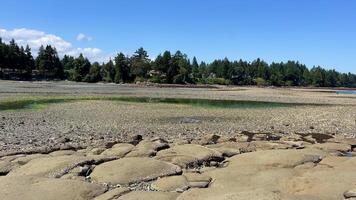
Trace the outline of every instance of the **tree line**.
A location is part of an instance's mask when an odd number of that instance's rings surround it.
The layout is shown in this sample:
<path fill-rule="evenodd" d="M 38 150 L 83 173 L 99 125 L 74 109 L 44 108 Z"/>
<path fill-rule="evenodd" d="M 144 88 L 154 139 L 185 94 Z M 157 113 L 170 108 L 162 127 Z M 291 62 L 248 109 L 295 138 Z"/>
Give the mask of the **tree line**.
<path fill-rule="evenodd" d="M 6 79 L 29 80 L 68 80 L 80 82 L 110 82 L 119 83 L 146 82 L 176 84 L 197 84 L 250 85 L 266 86 L 270 85 L 277 86 L 304 86 L 327 87 L 356 87 L 356 75 L 351 73 L 341 73 L 334 70 L 328 70 L 316 65 L 310 69 L 305 65 L 295 61 L 282 62 L 269 64 L 259 58 L 251 62 L 241 60 L 231 61 L 227 58 L 223 59 L 217 59 L 210 63 L 200 62 L 200 64 L 194 56 L 191 61 L 187 55 L 179 51 L 174 53 L 166 51 L 159 55 L 153 60 L 149 59 L 148 53 L 143 48 L 139 48 L 132 56 L 128 56 L 122 53 L 118 53 L 114 58 L 105 63 L 91 62 L 81 54 L 77 57 L 66 55 L 60 58 L 55 48 L 49 45 L 40 47 L 36 58 L 32 56 L 29 46 L 24 47 L 17 45 L 13 39 L 7 44 L 0 39 L 0 79 Z"/>

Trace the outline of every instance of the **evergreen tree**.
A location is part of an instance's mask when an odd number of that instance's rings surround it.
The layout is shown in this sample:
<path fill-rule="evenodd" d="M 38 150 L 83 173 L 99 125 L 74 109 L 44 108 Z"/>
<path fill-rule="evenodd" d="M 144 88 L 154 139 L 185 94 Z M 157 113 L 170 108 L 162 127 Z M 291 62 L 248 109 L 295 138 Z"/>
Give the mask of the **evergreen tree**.
<path fill-rule="evenodd" d="M 86 76 L 88 75 L 91 67 L 91 64 L 89 60 L 82 55 L 84 54 L 80 54 L 74 61 L 73 63 L 74 67 L 71 71 L 70 74 L 70 80 L 75 81 L 85 81 Z"/>
<path fill-rule="evenodd" d="M 147 74 L 150 69 L 150 60 L 147 58 L 149 57 L 146 51 L 141 47 L 135 52 L 131 59 L 132 74 L 136 77 L 134 78 L 146 78 L 147 76 Z"/>
<path fill-rule="evenodd" d="M 196 57 L 193 57 L 192 64 L 192 77 L 194 81 L 195 82 L 201 78 L 202 78 L 202 77 L 199 71 L 199 65 L 197 61 Z"/>
<path fill-rule="evenodd" d="M 101 80 L 100 69 L 101 67 L 99 63 L 98 62 L 94 62 L 91 66 L 89 70 L 89 73 L 85 76 L 84 81 L 87 82 L 93 83 L 97 82 Z"/>
<path fill-rule="evenodd" d="M 74 57 L 66 55 L 64 55 L 63 60 L 62 58 L 61 62 L 63 66 L 64 70 L 68 71 L 69 70 L 74 69 L 74 59 L 75 61 Z"/>
<path fill-rule="evenodd" d="M 114 81 L 115 83 L 119 83 L 121 82 L 126 83 L 130 81 L 131 79 L 131 75 L 128 58 L 122 53 L 119 53 L 115 58 L 115 74 Z"/>
<path fill-rule="evenodd" d="M 40 75 L 41 75 L 45 78 L 57 78 L 61 79 L 64 78 L 64 70 L 57 53 L 56 49 L 49 45 L 48 45 L 44 48 L 42 45 L 39 50 L 39 53 L 36 59 L 36 67 L 38 71 L 39 69 Z"/>
<path fill-rule="evenodd" d="M 35 62 L 33 57 L 31 51 L 30 47 L 27 45 L 24 51 L 25 53 L 25 63 L 24 67 L 25 73 L 25 78 L 28 79 L 30 78 L 32 74 L 32 70 L 35 69 Z"/>
<path fill-rule="evenodd" d="M 180 68 L 179 64 L 182 59 L 184 59 L 184 55 L 179 51 L 177 51 L 171 59 L 169 63 L 169 67 L 168 67 L 166 76 L 167 80 L 167 83 L 173 83 L 174 81 L 174 77 L 179 74 L 179 68 Z"/>
<path fill-rule="evenodd" d="M 104 63 L 103 74 L 103 80 L 106 82 L 114 82 L 115 74 L 115 70 L 113 61 L 110 59 L 105 65 Z"/>

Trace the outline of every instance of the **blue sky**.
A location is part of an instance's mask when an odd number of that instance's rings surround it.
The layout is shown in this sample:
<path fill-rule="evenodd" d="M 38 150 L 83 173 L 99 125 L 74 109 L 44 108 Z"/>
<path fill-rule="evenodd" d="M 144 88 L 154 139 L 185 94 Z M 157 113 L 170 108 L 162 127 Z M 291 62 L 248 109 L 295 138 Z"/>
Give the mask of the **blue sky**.
<path fill-rule="evenodd" d="M 196 56 L 199 60 L 210 61 L 215 58 L 243 59 L 251 61 L 259 56 L 269 62 L 276 61 L 297 60 L 310 66 L 319 65 L 328 68 L 334 68 L 343 72 L 356 72 L 356 1 L 352 0 L 104 0 L 100 1 L 96 0 L 49 0 L 43 1 L 37 0 L 2 0 L 0 16 L 0 37 L 14 37 L 19 40 L 20 44 L 29 42 L 35 49 L 39 43 L 50 43 L 58 46 L 60 53 L 67 53 L 75 55 L 84 50 L 91 59 L 104 60 L 120 51 L 129 54 L 139 47 L 144 47 L 152 57 L 166 50 L 174 51 L 178 49 L 191 56 Z M 81 32 L 83 37 L 76 38 Z"/>

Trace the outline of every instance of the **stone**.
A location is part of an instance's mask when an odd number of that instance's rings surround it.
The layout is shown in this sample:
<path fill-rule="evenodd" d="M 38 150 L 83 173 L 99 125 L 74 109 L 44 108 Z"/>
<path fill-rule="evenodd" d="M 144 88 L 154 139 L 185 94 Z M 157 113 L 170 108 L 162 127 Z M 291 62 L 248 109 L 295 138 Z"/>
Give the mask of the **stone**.
<path fill-rule="evenodd" d="M 316 144 L 317 142 L 315 138 L 314 139 L 312 135 L 308 135 L 308 136 L 303 137 L 303 140 L 312 144 Z"/>
<path fill-rule="evenodd" d="M 68 173 L 73 175 L 76 176 L 82 176 L 86 177 L 91 171 L 92 170 L 90 166 L 89 165 L 86 165 L 82 166 L 78 166 L 70 170 Z"/>
<path fill-rule="evenodd" d="M 180 167 L 166 162 L 161 161 L 151 158 L 139 158 L 134 157 L 130 158 L 124 158 L 117 160 L 104 163 L 95 167 L 93 171 L 90 176 L 94 180 L 99 182 L 106 183 L 113 185 L 119 184 L 122 185 L 127 185 L 143 181 L 147 181 L 166 176 L 178 174 L 182 172 Z"/>
<path fill-rule="evenodd" d="M 156 155 L 157 151 L 159 151 L 163 149 L 169 148 L 168 142 L 159 138 L 154 138 L 156 139 L 148 140 L 143 140 L 133 148 L 131 152 L 126 155 L 126 157 L 151 157 Z"/>
<path fill-rule="evenodd" d="M 282 141 L 279 143 L 285 144 L 289 146 L 291 146 L 291 148 L 293 148 L 300 149 L 305 148 L 304 143 L 303 141 Z"/>
<path fill-rule="evenodd" d="M 75 180 L 60 179 L 48 178 L 42 178 L 30 176 L 19 176 L 11 177 L 13 176 L 2 177 L 0 183 L 0 196 L 2 200 L 15 200 L 19 199 L 28 200 L 37 200 L 41 199 L 50 200 L 84 200 L 91 199 L 105 192 L 106 191 L 106 187 L 97 184 L 93 184 Z"/>
<path fill-rule="evenodd" d="M 283 149 L 287 149 L 291 148 L 291 145 L 285 144 L 279 142 L 275 142 L 259 141 L 251 141 L 249 147 L 250 149 L 254 149 L 256 151 L 266 150 Z"/>
<path fill-rule="evenodd" d="M 249 138 L 249 136 L 243 134 L 239 134 L 235 137 L 237 143 L 238 142 L 248 142 Z"/>
<path fill-rule="evenodd" d="M 200 199 L 209 200 L 215 200 L 219 199 L 224 200 L 282 200 L 281 196 L 278 191 L 270 191 L 262 189 L 254 189 L 243 191 L 233 191 L 218 195 L 217 194 L 205 195 L 204 194 L 204 198 L 201 198 L 200 194 L 203 193 L 207 189 L 192 189 L 178 197 L 177 200 L 196 200 Z"/>
<path fill-rule="evenodd" d="M 58 151 L 55 151 L 49 154 L 49 155 L 54 156 L 59 156 L 72 155 L 76 153 L 76 151 L 70 150 L 62 150 Z"/>
<path fill-rule="evenodd" d="M 352 190 L 348 190 L 343 193 L 345 194 L 343 194 L 345 198 L 349 198 L 356 197 L 356 189 L 350 189 Z"/>
<path fill-rule="evenodd" d="M 134 147 L 134 145 L 126 143 L 118 143 L 120 144 L 115 144 L 112 148 L 108 149 L 103 152 L 102 151 L 102 155 L 113 156 L 118 156 L 116 157 L 121 158 L 123 157 L 131 151 Z"/>
<path fill-rule="evenodd" d="M 166 192 L 182 192 L 188 189 L 189 188 L 189 184 L 186 177 L 184 176 L 168 176 L 170 177 L 166 177 L 160 178 L 155 181 L 151 184 L 151 186 L 154 190 Z"/>
<path fill-rule="evenodd" d="M 196 173 L 184 173 L 184 175 L 189 183 L 189 186 L 192 188 L 204 188 L 208 186 L 212 179 L 210 176 L 202 174 Z"/>
<path fill-rule="evenodd" d="M 54 141 L 57 143 L 66 143 L 71 141 L 70 138 L 66 137 L 62 137 L 57 139 Z"/>
<path fill-rule="evenodd" d="M 30 161 L 26 164 L 16 169 L 11 171 L 8 175 L 11 176 L 23 176 L 30 175 L 34 176 L 53 177 L 59 177 L 63 175 L 69 171 L 70 170 L 81 164 L 84 164 L 90 161 L 91 161 L 91 159 L 83 156 L 74 156 L 69 156 L 47 157 L 42 158 L 38 158 Z"/>
<path fill-rule="evenodd" d="M 321 150 L 329 152 L 347 152 L 351 151 L 351 145 L 342 143 L 331 143 L 331 142 L 329 143 L 315 144 L 310 147 L 314 148 L 321 149 Z"/>
<path fill-rule="evenodd" d="M 118 187 L 120 188 L 116 188 L 108 191 L 101 195 L 96 197 L 96 198 L 93 199 L 96 200 L 110 200 L 115 199 L 123 195 L 128 193 L 129 192 L 131 191 L 127 188 L 123 187 Z"/>
<path fill-rule="evenodd" d="M 285 192 L 296 195 L 305 195 L 317 197 L 323 200 L 328 200 L 343 199 L 345 194 L 345 190 L 349 189 L 349 187 L 355 184 L 356 176 L 354 169 L 343 169 L 323 168 L 319 168 L 315 167 L 315 168 L 310 169 L 299 175 L 291 178 L 287 181 L 286 186 Z"/>
<path fill-rule="evenodd" d="M 169 162 L 177 165 L 182 167 L 183 168 L 187 168 L 201 165 L 205 163 L 209 163 L 211 161 L 220 161 L 224 160 L 224 159 L 221 153 L 215 150 L 204 147 L 199 145 L 191 144 L 187 144 L 183 145 L 178 145 L 165 150 L 163 150 L 157 153 L 156 159 L 157 159 Z"/>
<path fill-rule="evenodd" d="M 179 122 L 184 124 L 185 123 L 201 123 L 201 120 L 194 118 L 189 117 L 185 117 L 181 119 L 180 118 Z"/>
<path fill-rule="evenodd" d="M 210 144 L 214 144 L 218 143 L 218 141 L 221 137 L 221 136 L 214 134 L 210 134 L 205 136 L 201 138 L 199 138 L 198 140 L 194 140 L 193 139 L 192 144 L 207 145 Z"/>
<path fill-rule="evenodd" d="M 26 155 L 18 157 L 12 161 L 10 162 L 17 163 L 20 165 L 23 165 L 27 163 L 32 160 L 40 158 L 49 157 L 49 155 L 45 154 L 29 154 L 31 155 Z"/>
<path fill-rule="evenodd" d="M 8 174 L 10 171 L 21 166 L 21 165 L 15 162 L 12 162 L 8 160 L 4 160 L 0 161 L 0 176 Z"/>
<path fill-rule="evenodd" d="M 251 165 L 258 166 L 264 166 L 269 167 L 269 166 L 285 168 L 292 168 L 305 163 L 311 162 L 316 163 L 322 160 L 326 156 L 323 152 L 316 150 L 310 149 L 303 149 L 299 150 L 291 149 L 285 150 L 270 150 L 260 151 L 242 154 L 233 157 L 228 159 L 229 165 L 237 165 L 242 166 L 246 165 L 251 166 Z"/>
<path fill-rule="evenodd" d="M 287 149 L 289 150 L 269 150 L 240 154 L 227 159 L 230 163 L 226 167 L 204 172 L 203 174 L 209 176 L 214 180 L 210 183 L 208 188 L 193 188 L 183 193 L 178 198 L 178 200 L 213 200 L 218 199 L 247 200 L 251 199 L 256 200 L 271 200 L 293 199 L 295 196 L 294 192 L 284 192 L 290 188 L 285 185 L 295 176 L 296 172 L 295 167 L 308 163 L 312 163 L 319 162 L 324 155 L 321 151 L 313 149 L 303 150 Z M 290 197 L 292 198 L 283 198 L 286 196 Z"/>
<path fill-rule="evenodd" d="M 69 173 L 67 174 L 66 174 L 60 177 L 62 178 L 60 179 L 78 180 L 81 181 L 86 181 L 86 178 L 83 176 L 78 176 L 74 174 L 70 173 Z"/>
<path fill-rule="evenodd" d="M 222 153 L 222 155 L 226 157 L 230 157 L 235 155 L 240 154 L 240 147 L 238 143 L 234 142 L 223 142 L 225 143 L 221 143 L 210 145 L 206 145 L 207 148 L 213 149 L 221 153 Z"/>
<path fill-rule="evenodd" d="M 94 155 L 98 155 L 105 151 L 107 149 L 102 147 L 99 147 L 91 149 L 89 154 Z"/>
<path fill-rule="evenodd" d="M 143 139 L 142 135 L 137 134 L 137 135 L 132 136 L 130 140 L 130 143 L 134 145 L 136 145 L 143 140 Z"/>
<path fill-rule="evenodd" d="M 176 200 L 179 195 L 179 193 L 169 192 L 152 192 L 138 191 L 134 191 L 136 192 L 131 192 L 118 198 L 118 200 Z"/>

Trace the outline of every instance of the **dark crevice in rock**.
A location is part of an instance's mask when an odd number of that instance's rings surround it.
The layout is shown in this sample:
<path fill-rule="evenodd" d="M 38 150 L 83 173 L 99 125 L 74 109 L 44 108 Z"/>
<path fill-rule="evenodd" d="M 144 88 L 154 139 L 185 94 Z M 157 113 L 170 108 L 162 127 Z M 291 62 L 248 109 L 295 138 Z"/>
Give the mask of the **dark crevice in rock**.
<path fill-rule="evenodd" d="M 208 160 L 192 162 L 192 163 L 187 164 L 186 169 L 191 169 L 189 170 L 196 169 L 200 169 L 204 167 L 214 167 L 218 168 L 222 166 L 225 160 L 225 158 L 223 157 L 213 157 Z"/>
<path fill-rule="evenodd" d="M 351 144 L 351 151 L 355 151 L 354 150 L 356 147 L 356 145 L 355 144 Z"/>
<path fill-rule="evenodd" d="M 302 141 L 303 141 L 307 142 L 312 143 L 314 144 L 315 142 L 311 141 L 305 137 L 311 136 L 316 142 L 316 143 L 326 143 L 327 141 L 328 140 L 334 138 L 334 137 L 328 134 L 318 133 L 296 133 L 296 134 L 301 136 Z"/>
<path fill-rule="evenodd" d="M 70 171 L 77 167 L 84 167 L 88 170 L 85 170 L 81 171 L 78 175 L 79 177 L 81 173 L 83 177 L 84 175 L 87 177 L 90 175 L 95 166 L 100 164 L 118 159 L 117 157 L 106 157 L 108 158 L 104 158 L 96 160 L 87 160 L 80 162 L 72 164 L 74 165 L 68 166 L 66 168 L 52 174 L 52 177 L 57 178 L 59 178 L 65 175 L 66 174 L 70 173 Z"/>
<path fill-rule="evenodd" d="M 5 176 L 11 171 L 7 171 L 5 172 L 0 172 L 0 176 Z"/>
<path fill-rule="evenodd" d="M 356 155 L 355 153 L 351 152 L 339 152 L 341 153 L 337 156 L 344 157 L 355 157 Z"/>
<path fill-rule="evenodd" d="M 249 142 L 253 141 L 253 136 L 254 138 L 255 133 L 246 131 L 243 131 L 240 133 L 248 137 L 247 140 L 247 142 Z"/>

